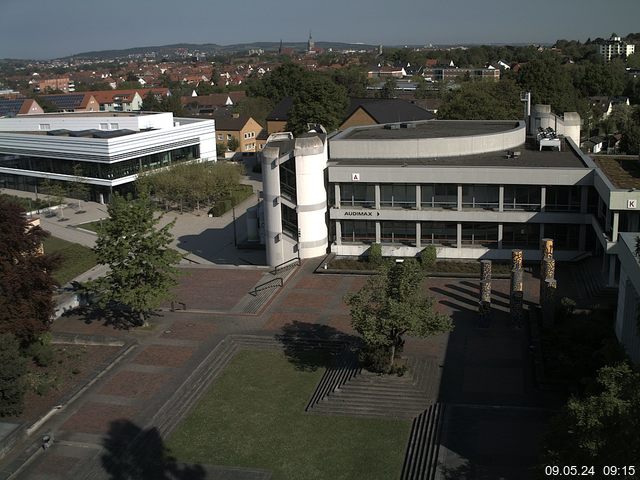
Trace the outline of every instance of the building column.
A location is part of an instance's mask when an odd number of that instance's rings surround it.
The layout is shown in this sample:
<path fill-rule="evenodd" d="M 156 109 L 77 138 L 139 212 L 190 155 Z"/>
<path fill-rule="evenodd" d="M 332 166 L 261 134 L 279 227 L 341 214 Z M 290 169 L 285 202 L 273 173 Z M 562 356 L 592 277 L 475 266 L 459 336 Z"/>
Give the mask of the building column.
<path fill-rule="evenodd" d="M 587 213 L 588 211 L 588 186 L 583 185 L 581 188 L 580 210 L 580 213 Z"/>
<path fill-rule="evenodd" d="M 498 227 L 497 237 L 498 243 L 498 249 L 502 249 L 503 237 L 503 224 L 499 222 Z"/>
<path fill-rule="evenodd" d="M 378 210 L 380 209 L 380 203 L 381 197 L 380 188 L 380 184 L 375 184 L 374 188 L 375 200 L 375 209 Z"/>
<path fill-rule="evenodd" d="M 504 185 L 500 185 L 499 188 L 499 212 L 503 212 L 504 210 Z M 500 223 L 500 231 L 502 226 Z"/>
<path fill-rule="evenodd" d="M 608 286 L 611 287 L 615 287 L 615 276 L 616 270 L 617 256 L 615 255 L 608 255 L 609 263 L 609 269 Z"/>
<path fill-rule="evenodd" d="M 540 207 L 540 211 L 543 212 L 546 210 L 546 186 L 542 186 L 541 189 L 541 195 L 540 200 L 541 204 Z"/>
<path fill-rule="evenodd" d="M 341 221 L 337 220 L 336 222 L 335 220 L 335 232 L 336 240 L 335 238 L 336 245 L 341 245 L 341 235 L 342 237 L 341 228 Z"/>
<path fill-rule="evenodd" d="M 583 224 L 581 224 L 579 230 L 579 243 L 578 248 L 581 252 L 585 251 L 586 247 L 586 242 L 587 226 Z"/>
<path fill-rule="evenodd" d="M 462 211 L 462 203 L 463 191 L 463 187 L 462 185 L 458 185 L 457 188 L 457 211 Z"/>
<path fill-rule="evenodd" d="M 613 212 L 612 233 L 611 240 L 613 242 L 617 242 L 618 238 L 619 220 L 619 215 L 620 215 L 618 211 L 614 211 L 616 212 Z"/>
<path fill-rule="evenodd" d="M 421 248 L 421 224 L 420 222 L 416 222 L 415 226 L 416 234 L 416 248 L 419 249 Z"/>
<path fill-rule="evenodd" d="M 380 244 L 381 242 L 381 226 L 379 221 L 377 221 L 375 222 L 376 228 L 375 226 L 376 230 L 375 234 L 376 236 L 376 243 Z"/>
<path fill-rule="evenodd" d="M 416 187 L 416 208 L 417 210 L 421 210 L 421 188 L 420 184 L 417 184 Z"/>
<path fill-rule="evenodd" d="M 457 240 L 456 247 L 459 249 L 463 248 L 462 247 L 462 225 L 461 223 L 457 223 Z"/>
<path fill-rule="evenodd" d="M 543 238 L 545 238 L 545 234 L 544 229 L 545 231 L 544 224 L 540 224 L 540 231 L 539 240 L 539 244 L 541 244 Z"/>
<path fill-rule="evenodd" d="M 341 192 L 340 185 L 341 184 L 338 183 L 334 184 L 335 208 L 340 208 L 341 206 L 340 202 L 341 200 Z"/>

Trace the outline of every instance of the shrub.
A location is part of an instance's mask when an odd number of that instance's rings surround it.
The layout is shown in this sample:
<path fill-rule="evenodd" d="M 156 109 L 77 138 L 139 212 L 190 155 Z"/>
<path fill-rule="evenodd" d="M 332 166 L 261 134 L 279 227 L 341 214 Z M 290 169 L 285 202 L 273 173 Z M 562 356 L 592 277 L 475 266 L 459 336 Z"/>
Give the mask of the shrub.
<path fill-rule="evenodd" d="M 33 343 L 27 348 L 27 354 L 32 357 L 38 366 L 43 367 L 49 366 L 54 361 L 54 353 L 51 344 L 51 338 L 50 334 L 43 334 Z"/>
<path fill-rule="evenodd" d="M 21 355 L 19 342 L 13 334 L 0 334 L 0 417 L 19 415 L 23 409 L 23 400 L 25 389 L 24 376 L 26 372 L 26 359 Z"/>
<path fill-rule="evenodd" d="M 419 254 L 419 258 L 423 268 L 426 269 L 430 269 L 434 267 L 436 263 L 437 255 L 437 248 L 433 245 L 427 245 Z"/>
<path fill-rule="evenodd" d="M 560 302 L 559 313 L 562 319 L 568 319 L 573 315 L 576 306 L 576 302 L 572 299 L 568 297 L 563 297 Z"/>
<path fill-rule="evenodd" d="M 389 365 L 389 350 L 383 346 L 366 346 L 359 352 L 359 361 L 369 371 L 377 373 L 387 373 Z"/>
<path fill-rule="evenodd" d="M 375 267 L 379 267 L 383 264 L 382 247 L 379 243 L 375 243 L 371 245 L 368 251 L 368 262 Z"/>

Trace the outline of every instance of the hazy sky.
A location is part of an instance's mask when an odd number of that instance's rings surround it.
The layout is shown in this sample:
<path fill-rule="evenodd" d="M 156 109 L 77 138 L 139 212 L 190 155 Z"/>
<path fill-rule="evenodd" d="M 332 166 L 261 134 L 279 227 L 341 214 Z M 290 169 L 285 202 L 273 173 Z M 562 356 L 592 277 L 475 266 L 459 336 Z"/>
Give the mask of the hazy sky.
<path fill-rule="evenodd" d="M 273 0 L 153 0 L 0 0 L 0 58 L 54 58 L 87 51 L 170 44 L 179 42 L 231 44 L 258 41 L 306 41 L 310 29 L 316 41 L 337 41 L 392 45 L 411 44 L 488 43 L 549 43 L 561 38 L 583 40 L 589 37 L 607 37 L 613 32 L 623 35 L 640 30 L 640 0 L 441 0 Z"/>

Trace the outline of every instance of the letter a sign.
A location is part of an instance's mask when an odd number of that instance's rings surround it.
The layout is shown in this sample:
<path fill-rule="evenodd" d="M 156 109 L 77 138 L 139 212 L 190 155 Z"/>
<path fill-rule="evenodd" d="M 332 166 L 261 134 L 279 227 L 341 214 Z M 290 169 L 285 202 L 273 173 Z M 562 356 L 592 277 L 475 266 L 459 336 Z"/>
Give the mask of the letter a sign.
<path fill-rule="evenodd" d="M 352 173 L 352 181 L 360 181 L 360 174 L 358 173 Z"/>

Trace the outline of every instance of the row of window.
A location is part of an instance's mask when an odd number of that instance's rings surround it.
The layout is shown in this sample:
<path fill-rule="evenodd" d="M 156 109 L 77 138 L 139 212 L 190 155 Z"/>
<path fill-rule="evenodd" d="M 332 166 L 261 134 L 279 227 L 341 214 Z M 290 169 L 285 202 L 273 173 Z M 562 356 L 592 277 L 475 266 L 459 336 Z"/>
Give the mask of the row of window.
<path fill-rule="evenodd" d="M 540 241 L 540 224 L 530 223 L 526 224 L 504 223 L 502 229 L 502 248 L 516 247 L 525 248 L 537 248 Z M 457 246 L 457 224 L 452 222 L 420 222 L 420 240 L 422 245 L 430 244 L 453 247 Z M 498 247 L 498 223 L 472 223 L 462 223 L 461 244 L 467 246 Z M 380 221 L 380 242 L 384 244 L 397 244 L 416 245 L 416 222 L 386 221 Z M 372 243 L 376 241 L 376 221 L 341 221 L 341 242 L 346 243 Z M 544 224 L 544 236 L 554 239 L 556 248 L 560 249 L 577 250 L 580 225 L 552 224 Z"/>
<path fill-rule="evenodd" d="M 526 186 L 504 185 L 503 208 L 507 210 L 526 210 L 539 211 L 541 207 L 541 186 Z M 420 189 L 420 208 L 458 208 L 458 186 L 454 184 L 421 184 Z M 500 201 L 498 185 L 462 185 L 462 208 L 498 210 Z M 548 211 L 580 211 L 581 187 L 577 186 L 546 186 L 545 206 Z M 380 184 L 380 207 L 385 208 L 416 208 L 416 184 Z M 355 184 L 340 184 L 340 206 L 345 206 L 375 208 L 375 184 Z"/>
<path fill-rule="evenodd" d="M 80 173 L 84 177 L 104 179 L 115 179 L 136 174 L 142 170 L 149 170 L 199 158 L 199 144 L 154 154 L 139 157 L 110 164 L 94 162 L 85 162 L 81 161 L 8 154 L 0 154 L 0 166 L 10 168 L 56 174 L 73 175 Z M 73 170 L 76 165 L 80 165 L 80 172 Z"/>

